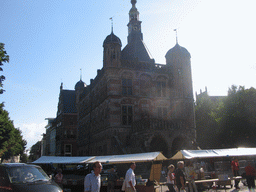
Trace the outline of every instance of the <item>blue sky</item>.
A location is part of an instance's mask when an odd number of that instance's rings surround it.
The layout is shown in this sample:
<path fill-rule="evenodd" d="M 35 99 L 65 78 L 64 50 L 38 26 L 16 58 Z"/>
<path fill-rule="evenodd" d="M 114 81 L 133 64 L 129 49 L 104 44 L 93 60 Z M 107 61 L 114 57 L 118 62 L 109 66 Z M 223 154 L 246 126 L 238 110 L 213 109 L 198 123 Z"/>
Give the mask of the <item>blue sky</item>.
<path fill-rule="evenodd" d="M 1 10 L 0 15 L 1 21 L 0 42 L 5 43 L 5 48 L 11 61 L 3 66 L 3 73 L 6 77 L 4 84 L 5 93 L 1 97 L 5 104 L 5 108 L 10 114 L 10 118 L 14 121 L 14 125 L 22 130 L 24 138 L 28 141 L 28 148 L 37 142 L 45 131 L 46 117 L 56 117 L 60 85 L 62 81 L 65 89 L 74 89 L 74 85 L 80 78 L 80 69 L 82 69 L 82 79 L 87 84 L 96 76 L 97 70 L 102 68 L 103 52 L 102 44 L 107 35 L 111 33 L 111 22 L 108 18 L 113 17 L 114 32 L 121 40 L 124 47 L 127 43 L 128 25 L 128 13 L 131 7 L 130 0 L 99 0 L 95 1 L 83 0 L 1 0 Z M 136 6 L 140 14 L 144 41 L 156 63 L 165 64 L 165 53 L 176 44 L 174 29 L 178 28 L 178 40 L 180 45 L 188 49 L 191 54 L 192 73 L 194 92 L 204 90 L 206 85 L 210 95 L 226 95 L 229 87 L 234 84 L 243 86 L 247 88 L 256 87 L 256 60 L 255 55 L 256 49 L 255 4 L 254 0 L 138 0 Z"/>

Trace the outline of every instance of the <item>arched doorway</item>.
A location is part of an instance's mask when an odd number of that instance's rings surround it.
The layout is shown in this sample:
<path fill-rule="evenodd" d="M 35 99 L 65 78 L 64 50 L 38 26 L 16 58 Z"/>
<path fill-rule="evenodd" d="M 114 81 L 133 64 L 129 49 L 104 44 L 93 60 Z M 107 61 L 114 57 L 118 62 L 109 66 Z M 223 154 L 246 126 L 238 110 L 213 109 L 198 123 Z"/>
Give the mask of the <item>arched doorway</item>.
<path fill-rule="evenodd" d="M 151 140 L 150 147 L 150 151 L 153 152 L 158 151 L 162 152 L 164 156 L 168 156 L 168 146 L 164 139 L 160 136 L 156 136 Z"/>
<path fill-rule="evenodd" d="M 172 143 L 171 152 L 171 156 L 175 155 L 178 151 L 186 148 L 189 146 L 188 139 L 186 138 L 180 137 L 178 137 L 174 139 Z"/>

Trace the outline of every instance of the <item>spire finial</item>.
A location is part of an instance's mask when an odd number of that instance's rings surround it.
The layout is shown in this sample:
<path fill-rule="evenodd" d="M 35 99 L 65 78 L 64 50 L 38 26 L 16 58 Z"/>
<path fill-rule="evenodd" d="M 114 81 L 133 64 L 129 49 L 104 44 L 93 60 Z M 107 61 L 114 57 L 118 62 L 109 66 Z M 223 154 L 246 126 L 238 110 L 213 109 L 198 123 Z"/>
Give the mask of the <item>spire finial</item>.
<path fill-rule="evenodd" d="M 113 33 L 113 17 L 110 18 L 111 22 L 111 33 Z"/>
<path fill-rule="evenodd" d="M 178 38 L 177 33 L 177 29 L 174 29 L 174 30 L 176 33 L 176 44 L 178 44 Z"/>
<path fill-rule="evenodd" d="M 80 68 L 80 79 L 82 82 L 82 68 Z"/>
<path fill-rule="evenodd" d="M 131 0 L 131 3 L 134 7 L 137 2 L 137 0 Z"/>

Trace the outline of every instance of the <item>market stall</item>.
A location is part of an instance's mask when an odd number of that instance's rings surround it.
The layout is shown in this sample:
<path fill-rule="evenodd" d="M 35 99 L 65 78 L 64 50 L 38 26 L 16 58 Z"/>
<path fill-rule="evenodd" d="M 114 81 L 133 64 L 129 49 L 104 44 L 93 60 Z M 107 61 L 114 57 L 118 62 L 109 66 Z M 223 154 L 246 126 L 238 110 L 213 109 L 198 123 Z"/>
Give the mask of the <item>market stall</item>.
<path fill-rule="evenodd" d="M 242 177 L 234 178 L 231 169 L 231 159 L 232 157 L 236 157 L 240 159 L 240 160 L 244 165 L 244 160 L 241 159 L 246 158 L 251 158 L 256 157 L 256 148 L 231 148 L 227 149 L 218 149 L 198 150 L 183 150 L 179 151 L 171 158 L 169 159 L 174 160 L 194 160 L 194 161 L 197 166 L 198 164 L 197 169 L 201 169 L 199 168 L 202 167 L 207 170 L 204 170 L 207 177 L 208 181 L 212 180 L 216 181 L 216 185 L 220 186 L 224 186 L 229 185 L 232 187 L 232 180 L 239 179 Z M 211 169 L 209 172 L 207 169 L 207 163 L 210 164 Z M 203 183 L 199 181 L 198 183 Z M 207 182 L 207 180 L 203 181 Z"/>
<path fill-rule="evenodd" d="M 107 166 L 111 167 L 111 165 L 116 165 L 127 164 L 131 162 L 141 163 L 148 162 L 153 164 L 153 162 L 167 160 L 167 158 L 160 152 L 150 152 L 146 153 L 129 154 L 121 155 L 97 156 L 74 157 L 54 156 L 43 156 L 31 163 L 42 165 L 54 165 L 62 168 L 66 171 L 63 172 L 64 177 L 63 182 L 64 187 L 72 189 L 72 191 L 82 191 L 83 187 L 84 176 L 88 173 L 89 170 L 85 170 L 86 165 L 91 164 L 97 161 L 101 162 L 103 165 L 102 179 L 103 183 L 102 184 L 102 188 L 106 188 L 107 184 L 108 176 Z M 139 174 L 136 179 L 137 179 L 137 185 L 136 187 L 138 191 L 154 191 L 154 185 L 152 190 L 148 190 L 146 185 L 147 179 L 143 179 Z M 117 180 L 117 188 L 121 188 L 123 182 L 123 178 Z M 152 175 L 151 173 L 153 179 L 156 174 L 153 170 Z"/>

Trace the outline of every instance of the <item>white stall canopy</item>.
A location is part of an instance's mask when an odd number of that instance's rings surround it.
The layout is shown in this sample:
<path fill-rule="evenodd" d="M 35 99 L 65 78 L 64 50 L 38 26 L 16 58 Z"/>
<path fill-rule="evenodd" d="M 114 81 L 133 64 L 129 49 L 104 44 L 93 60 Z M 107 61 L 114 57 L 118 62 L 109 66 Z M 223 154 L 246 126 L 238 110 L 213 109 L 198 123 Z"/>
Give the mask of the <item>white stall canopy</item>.
<path fill-rule="evenodd" d="M 78 164 L 85 163 L 94 158 L 95 158 L 94 156 L 88 157 L 81 156 L 77 157 L 58 156 L 43 156 L 38 159 L 35 161 L 31 163 L 36 164 Z"/>
<path fill-rule="evenodd" d="M 122 155 L 117 155 L 103 156 L 77 157 L 54 156 L 43 156 L 41 157 L 37 160 L 31 163 L 36 164 L 74 164 L 89 163 L 93 163 L 97 161 L 99 161 L 102 163 L 109 163 L 113 164 L 122 163 L 139 162 L 156 161 L 167 160 L 167 158 L 160 152 L 151 152 L 147 153 L 130 154 Z"/>
<path fill-rule="evenodd" d="M 142 153 L 132 154 L 120 155 L 102 156 L 97 156 L 93 159 L 88 162 L 89 163 L 94 163 L 95 161 L 99 161 L 102 163 L 106 163 L 115 164 L 122 163 L 139 162 L 156 161 L 168 160 L 167 159 L 161 152 L 149 152 L 147 153 Z"/>
<path fill-rule="evenodd" d="M 171 159 L 173 160 L 184 159 L 203 158 L 223 157 L 230 157 L 247 156 L 251 156 L 256 155 L 256 148 L 231 148 L 229 149 L 217 149 L 199 150 L 182 150 L 176 153 Z"/>

